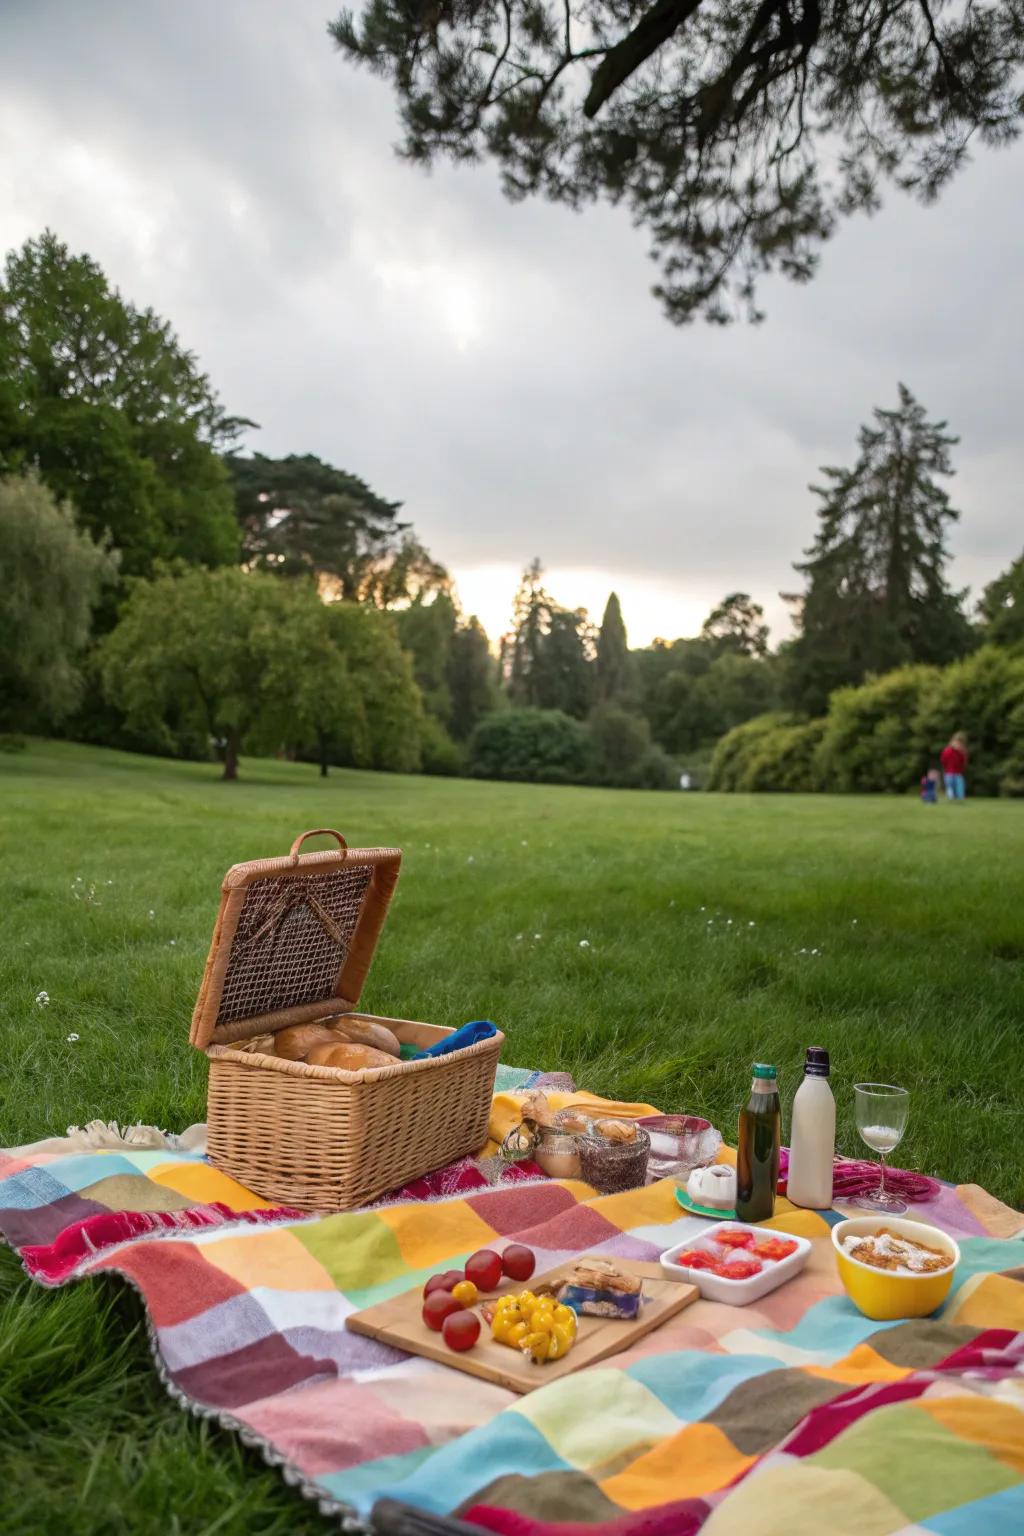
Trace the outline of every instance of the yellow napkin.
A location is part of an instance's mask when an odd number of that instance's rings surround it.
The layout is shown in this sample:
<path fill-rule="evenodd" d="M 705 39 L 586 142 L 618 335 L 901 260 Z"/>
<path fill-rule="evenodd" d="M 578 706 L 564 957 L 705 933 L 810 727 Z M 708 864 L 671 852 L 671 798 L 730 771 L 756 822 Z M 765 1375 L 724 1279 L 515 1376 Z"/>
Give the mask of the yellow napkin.
<path fill-rule="evenodd" d="M 551 1109 L 555 1111 L 571 1107 L 595 1118 L 608 1117 L 628 1119 L 636 1119 L 661 1113 L 658 1109 L 646 1104 L 608 1100 L 587 1092 L 550 1092 L 542 1089 Z M 488 1140 L 480 1156 L 488 1156 L 496 1153 L 508 1132 L 521 1123 L 523 1101 L 529 1096 L 527 1092 L 513 1092 L 494 1095 L 488 1128 Z"/>

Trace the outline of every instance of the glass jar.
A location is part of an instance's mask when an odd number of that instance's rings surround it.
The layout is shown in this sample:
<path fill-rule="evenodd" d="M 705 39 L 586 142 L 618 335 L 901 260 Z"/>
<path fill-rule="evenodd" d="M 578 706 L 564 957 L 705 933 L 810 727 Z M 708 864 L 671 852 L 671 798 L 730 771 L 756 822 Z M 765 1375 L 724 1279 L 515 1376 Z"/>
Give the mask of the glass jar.
<path fill-rule="evenodd" d="M 532 1158 L 551 1179 L 579 1179 L 581 1172 L 578 1137 L 551 1126 L 540 1126 L 538 1130 Z"/>
<path fill-rule="evenodd" d="M 636 1127 L 636 1137 L 627 1141 L 612 1141 L 598 1134 L 583 1135 L 577 1138 L 581 1178 L 601 1193 L 609 1194 L 642 1186 L 646 1180 L 651 1138 L 640 1127 Z"/>

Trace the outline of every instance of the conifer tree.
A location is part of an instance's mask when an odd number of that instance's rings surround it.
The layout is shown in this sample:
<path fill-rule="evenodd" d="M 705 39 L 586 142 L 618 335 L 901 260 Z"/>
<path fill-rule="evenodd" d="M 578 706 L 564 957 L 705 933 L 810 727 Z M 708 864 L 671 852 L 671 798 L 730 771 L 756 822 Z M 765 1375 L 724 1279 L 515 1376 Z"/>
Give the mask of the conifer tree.
<path fill-rule="evenodd" d="M 795 566 L 808 579 L 806 593 L 794 599 L 799 633 L 789 652 L 790 690 L 796 703 L 813 713 L 823 712 L 831 690 L 911 662 L 947 663 L 970 647 L 970 629 L 962 610 L 963 594 L 952 591 L 946 580 L 948 529 L 960 516 L 936 478 L 954 474 L 949 450 L 958 440 L 946 432 L 946 422 L 931 422 L 908 388 L 901 384 L 897 409 L 874 409 L 874 424 L 860 428 L 858 460 L 852 469 L 823 467 L 827 485 L 810 487 L 820 500 L 818 533 L 805 561 Z"/>
<path fill-rule="evenodd" d="M 613 591 L 608 597 L 598 636 L 596 655 L 596 695 L 598 704 L 623 701 L 630 693 L 630 662 L 627 635 L 617 594 Z"/>

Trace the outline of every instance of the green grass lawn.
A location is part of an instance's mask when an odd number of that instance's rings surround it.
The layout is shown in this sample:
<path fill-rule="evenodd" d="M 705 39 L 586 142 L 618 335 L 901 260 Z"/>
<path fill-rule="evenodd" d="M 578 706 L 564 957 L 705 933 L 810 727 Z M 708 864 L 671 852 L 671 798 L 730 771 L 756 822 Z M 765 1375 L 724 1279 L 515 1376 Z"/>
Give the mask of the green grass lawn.
<path fill-rule="evenodd" d="M 367 1008 L 451 1024 L 490 1016 L 506 1030 L 509 1062 L 568 1070 L 587 1088 L 708 1115 L 731 1136 L 753 1059 L 776 1060 L 788 1105 L 808 1042 L 831 1048 L 843 1151 L 864 1156 L 852 1123 L 852 1082 L 873 1077 L 911 1088 L 910 1132 L 895 1161 L 986 1187 L 1012 1204 L 1024 1205 L 1021 1084 L 1024 1079 L 1024 930 L 1021 918 L 1024 803 L 983 801 L 926 809 L 914 799 L 673 795 L 530 787 L 339 772 L 322 782 L 308 766 L 246 761 L 239 784 L 219 783 L 215 769 L 55 744 L 0 758 L 0 823 L 4 944 L 0 956 L 0 1145 L 16 1144 L 98 1116 L 179 1128 L 204 1116 L 205 1063 L 186 1038 L 225 869 L 239 860 L 285 852 L 298 829 L 336 825 L 354 843 L 394 843 L 406 850 L 402 877 L 364 999 Z M 51 1295 L 30 1287 L 8 1252 L 0 1261 L 0 1502 L 0 1528 L 27 1532 L 284 1533 L 327 1529 L 317 1515 L 228 1436 L 196 1424 L 166 1399 L 149 1364 L 137 1302 L 114 1282 Z"/>

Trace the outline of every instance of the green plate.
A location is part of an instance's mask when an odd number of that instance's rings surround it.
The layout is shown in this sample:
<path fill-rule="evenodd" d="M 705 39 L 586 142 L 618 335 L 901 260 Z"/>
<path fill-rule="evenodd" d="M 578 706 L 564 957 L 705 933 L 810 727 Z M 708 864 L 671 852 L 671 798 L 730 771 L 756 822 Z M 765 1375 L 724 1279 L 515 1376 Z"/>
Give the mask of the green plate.
<path fill-rule="evenodd" d="M 726 1211 L 719 1209 L 702 1206 L 691 1200 L 687 1193 L 677 1186 L 675 1192 L 675 1199 L 681 1207 L 690 1213 L 707 1219 L 719 1221 L 733 1221 L 737 1219 L 735 1210 Z"/>

